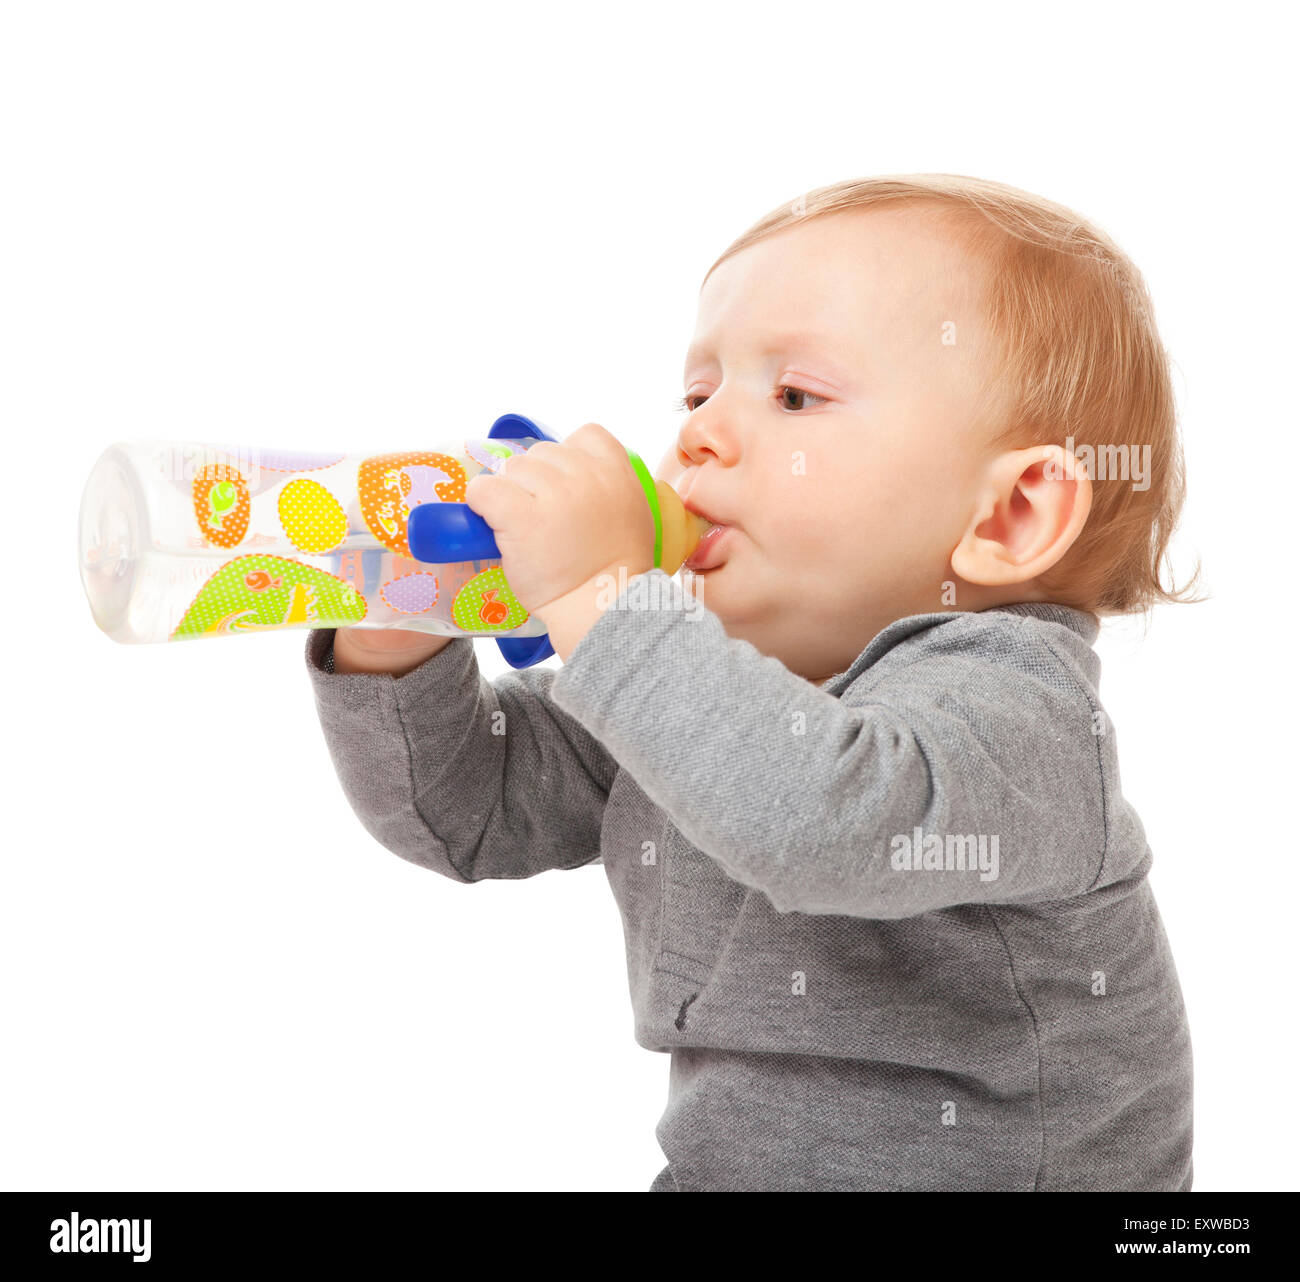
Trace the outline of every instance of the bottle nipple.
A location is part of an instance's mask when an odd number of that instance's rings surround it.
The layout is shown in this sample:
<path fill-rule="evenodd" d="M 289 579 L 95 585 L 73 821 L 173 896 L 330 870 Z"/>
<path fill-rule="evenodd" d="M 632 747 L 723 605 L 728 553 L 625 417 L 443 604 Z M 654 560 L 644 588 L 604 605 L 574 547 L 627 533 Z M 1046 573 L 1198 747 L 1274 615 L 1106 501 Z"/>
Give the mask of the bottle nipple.
<path fill-rule="evenodd" d="M 640 483 L 654 521 L 655 533 L 655 567 L 673 575 L 697 547 L 706 532 L 712 527 L 710 522 L 686 509 L 681 498 L 667 482 L 653 479 L 644 462 L 634 451 L 628 450 L 629 459 Z"/>
<path fill-rule="evenodd" d="M 686 509 L 681 499 L 667 482 L 659 480 L 656 484 L 662 523 L 662 546 L 660 566 L 668 575 L 674 574 L 694 551 L 705 534 L 712 526 L 708 520 Z"/>

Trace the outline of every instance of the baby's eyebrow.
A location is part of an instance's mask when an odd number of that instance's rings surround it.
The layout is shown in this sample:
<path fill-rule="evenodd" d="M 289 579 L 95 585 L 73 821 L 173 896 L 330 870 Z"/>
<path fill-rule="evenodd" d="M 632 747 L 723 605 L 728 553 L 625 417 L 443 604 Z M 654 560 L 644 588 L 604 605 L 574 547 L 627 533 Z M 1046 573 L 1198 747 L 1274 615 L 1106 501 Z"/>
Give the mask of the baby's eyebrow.
<path fill-rule="evenodd" d="M 830 340 L 803 332 L 772 336 L 761 345 L 760 356 L 771 357 L 779 354 L 807 358 L 826 368 L 828 373 L 841 379 L 848 378 L 847 366 L 839 359 L 829 354 L 834 345 Z M 688 347 L 684 363 L 684 375 L 697 362 L 702 363 L 715 357 L 711 344 L 700 342 Z"/>

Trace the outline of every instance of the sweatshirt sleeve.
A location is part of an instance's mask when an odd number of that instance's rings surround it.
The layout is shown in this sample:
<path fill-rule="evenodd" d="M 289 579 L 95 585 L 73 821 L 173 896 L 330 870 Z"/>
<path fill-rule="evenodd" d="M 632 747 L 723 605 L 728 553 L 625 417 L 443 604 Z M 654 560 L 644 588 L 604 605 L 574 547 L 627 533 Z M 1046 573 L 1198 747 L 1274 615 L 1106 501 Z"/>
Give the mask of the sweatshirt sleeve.
<path fill-rule="evenodd" d="M 1099 876 L 1106 842 L 1101 766 L 1088 697 L 1048 646 L 1038 643 L 1025 621 L 1005 614 L 939 616 L 856 702 L 807 682 L 745 640 L 729 638 L 718 617 L 659 569 L 635 577 L 574 648 L 551 689 L 554 701 L 596 736 L 688 839 L 735 880 L 763 892 L 777 910 L 898 919 L 961 904 L 1043 901 L 1088 891 Z"/>
<path fill-rule="evenodd" d="M 528 877 L 552 868 L 570 868 L 599 860 L 602 817 L 617 763 L 583 727 L 553 705 L 548 694 L 557 670 L 538 668 L 510 671 L 491 682 L 479 672 L 471 638 L 458 638 L 405 675 L 331 673 L 323 665 L 333 646 L 334 629 L 310 630 L 304 656 L 324 737 L 344 793 L 364 827 L 386 848 L 408 861 L 462 882 Z"/>

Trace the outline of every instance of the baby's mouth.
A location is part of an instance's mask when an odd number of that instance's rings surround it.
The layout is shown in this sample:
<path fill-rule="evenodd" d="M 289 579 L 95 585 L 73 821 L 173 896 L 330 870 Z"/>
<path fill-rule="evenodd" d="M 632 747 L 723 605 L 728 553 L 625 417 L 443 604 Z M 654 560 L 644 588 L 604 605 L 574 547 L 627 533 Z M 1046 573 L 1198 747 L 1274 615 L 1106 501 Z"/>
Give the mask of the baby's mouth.
<path fill-rule="evenodd" d="M 684 563 L 684 567 L 694 572 L 707 571 L 719 567 L 727 557 L 726 539 L 733 527 L 715 524 L 705 534 L 691 555 Z"/>

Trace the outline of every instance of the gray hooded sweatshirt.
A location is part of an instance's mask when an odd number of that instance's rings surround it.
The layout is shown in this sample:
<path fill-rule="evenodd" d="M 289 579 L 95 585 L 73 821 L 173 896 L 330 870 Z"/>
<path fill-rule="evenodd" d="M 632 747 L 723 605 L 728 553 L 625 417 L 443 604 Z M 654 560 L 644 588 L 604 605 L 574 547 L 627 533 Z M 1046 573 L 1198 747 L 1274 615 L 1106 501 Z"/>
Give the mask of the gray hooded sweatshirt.
<path fill-rule="evenodd" d="M 404 677 L 327 672 L 334 632 L 311 631 L 305 655 L 323 731 L 344 792 L 364 827 L 392 853 L 461 883 L 602 863 L 622 918 L 637 1042 L 670 1056 L 668 1105 L 655 1131 L 667 1160 L 651 1191 L 1190 1190 L 1192 1175 L 1192 1067 L 1190 1038 L 1176 970 L 1147 877 L 1152 857 L 1137 815 L 1121 794 L 1114 732 L 1098 701 L 1097 619 L 1063 606 L 1035 603 L 901 618 L 877 634 L 847 669 L 819 688 L 725 630 L 720 619 L 660 569 L 633 578 L 559 668 L 532 668 L 483 677 L 470 638 L 459 638 Z"/>

